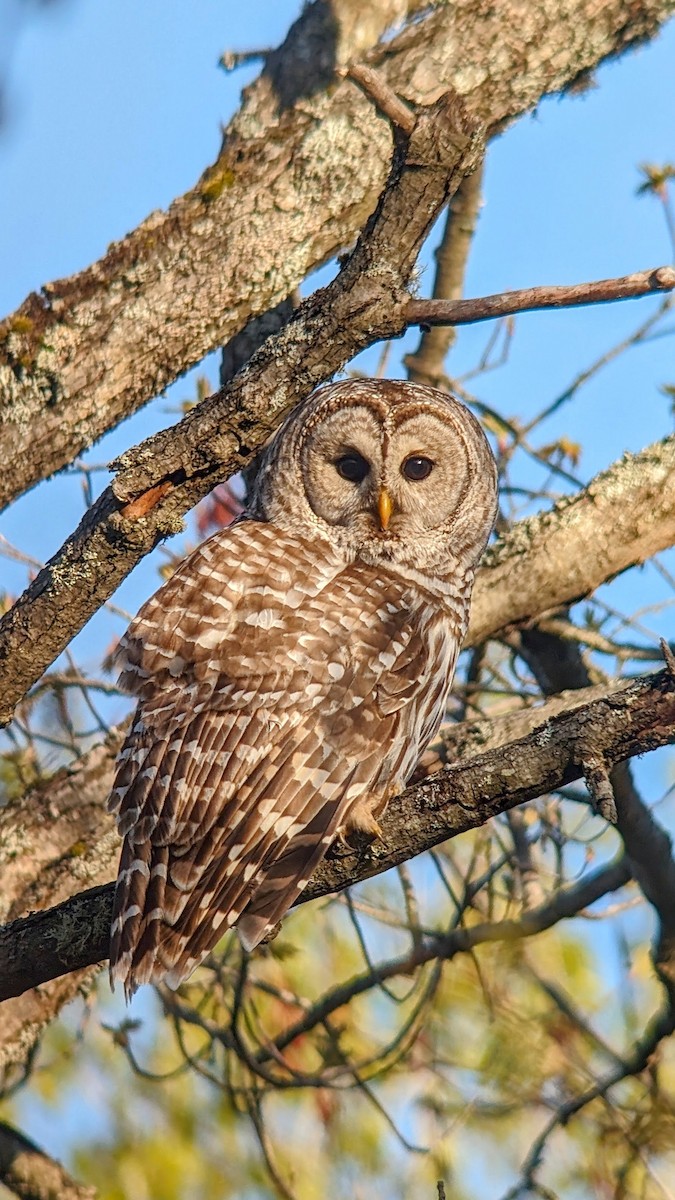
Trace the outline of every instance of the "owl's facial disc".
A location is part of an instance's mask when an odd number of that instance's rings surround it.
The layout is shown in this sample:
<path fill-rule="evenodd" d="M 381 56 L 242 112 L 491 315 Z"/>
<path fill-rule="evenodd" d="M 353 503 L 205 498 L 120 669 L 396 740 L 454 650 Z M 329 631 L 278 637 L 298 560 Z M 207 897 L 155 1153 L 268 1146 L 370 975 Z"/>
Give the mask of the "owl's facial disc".
<path fill-rule="evenodd" d="M 303 474 L 308 502 L 317 516 L 327 524 L 350 531 L 357 550 L 359 540 L 386 542 L 427 535 L 446 527 L 464 492 L 467 479 L 466 448 L 454 425 L 432 411 L 419 411 L 419 405 L 413 414 L 364 404 L 325 413 L 308 429 L 302 445 Z"/>
<path fill-rule="evenodd" d="M 456 398 L 422 385 L 392 380 L 346 380 L 318 390 L 291 414 L 268 445 L 249 505 L 249 516 L 278 524 L 282 529 L 304 536 L 318 536 L 348 562 L 357 558 L 371 564 L 392 562 L 439 574 L 477 563 L 489 536 L 495 518 L 497 481 L 494 459 L 479 423 Z"/>

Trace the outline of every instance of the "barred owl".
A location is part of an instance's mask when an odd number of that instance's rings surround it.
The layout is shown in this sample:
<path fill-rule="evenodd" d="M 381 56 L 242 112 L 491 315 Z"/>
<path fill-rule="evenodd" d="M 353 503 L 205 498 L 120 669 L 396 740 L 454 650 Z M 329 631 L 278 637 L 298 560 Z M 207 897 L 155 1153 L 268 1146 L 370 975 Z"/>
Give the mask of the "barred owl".
<path fill-rule="evenodd" d="M 229 927 L 236 926 L 244 948 L 254 949 L 291 907 L 337 835 L 378 835 L 378 820 L 391 796 L 401 791 L 442 718 L 467 620 L 474 572 L 493 525 L 496 508 L 495 463 L 480 425 L 460 402 L 432 388 L 401 382 L 363 380 L 326 385 L 293 412 L 268 444 L 245 517 L 206 540 L 142 608 L 120 644 L 121 683 L 139 702 L 118 766 L 109 805 L 123 839 L 111 937 L 111 980 L 120 980 L 129 996 L 140 983 L 165 979 L 174 988 L 192 972 Z"/>

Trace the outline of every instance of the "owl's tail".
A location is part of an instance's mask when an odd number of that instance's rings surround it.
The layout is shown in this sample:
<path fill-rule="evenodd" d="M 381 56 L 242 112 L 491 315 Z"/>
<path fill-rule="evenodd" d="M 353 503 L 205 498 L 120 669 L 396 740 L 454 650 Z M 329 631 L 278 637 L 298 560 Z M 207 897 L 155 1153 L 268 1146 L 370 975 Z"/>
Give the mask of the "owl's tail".
<path fill-rule="evenodd" d="M 165 900 L 169 855 L 169 848 L 165 846 L 153 846 L 149 839 L 136 843 L 128 837 L 124 839 L 115 893 L 111 931 L 109 982 L 114 990 L 115 982 L 123 983 L 127 1001 L 140 984 L 154 980 L 156 956 L 165 909 Z"/>
<path fill-rule="evenodd" d="M 335 804 L 334 817 L 326 829 L 326 812 L 321 810 L 296 837 L 273 844 L 258 870 L 251 873 L 245 860 L 235 864 L 237 869 L 223 876 L 221 859 L 209 869 L 200 871 L 201 846 L 192 847 L 189 854 L 177 855 L 175 848 L 125 840 L 115 898 L 110 957 L 110 983 L 122 982 L 128 1000 L 140 984 L 165 982 L 175 990 L 196 969 L 230 927 L 236 926 L 244 950 L 251 951 L 270 934 L 299 896 L 323 858 L 336 832 L 340 809 Z"/>

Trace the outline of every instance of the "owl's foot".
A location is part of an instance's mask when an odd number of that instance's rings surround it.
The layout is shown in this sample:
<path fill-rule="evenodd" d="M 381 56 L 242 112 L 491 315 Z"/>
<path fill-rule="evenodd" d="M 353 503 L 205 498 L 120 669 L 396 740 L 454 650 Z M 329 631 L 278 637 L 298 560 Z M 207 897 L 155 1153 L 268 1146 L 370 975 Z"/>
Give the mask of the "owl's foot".
<path fill-rule="evenodd" d="M 347 853 L 359 852 L 376 841 L 384 841 L 384 835 L 378 820 L 384 813 L 390 799 L 404 790 L 405 785 L 400 779 L 393 780 L 384 792 L 368 793 L 358 800 L 347 813 L 344 823 L 338 830 L 333 844 L 340 847 Z"/>
<path fill-rule="evenodd" d="M 374 817 L 370 822 L 357 825 L 351 824 L 339 831 L 333 844 L 333 852 L 335 857 L 339 858 L 356 856 L 359 861 L 366 862 L 378 856 L 375 847 L 377 842 L 383 838 L 381 829 Z"/>
<path fill-rule="evenodd" d="M 382 838 L 381 828 L 375 819 L 371 817 L 367 822 L 354 823 L 350 821 L 340 828 L 337 832 L 331 848 L 331 857 L 348 857 L 369 848 L 374 841 Z"/>
<path fill-rule="evenodd" d="M 383 838 L 381 827 L 371 811 L 365 810 L 351 814 L 347 820 L 342 836 L 343 840 L 352 838 L 358 842 L 370 842 Z"/>

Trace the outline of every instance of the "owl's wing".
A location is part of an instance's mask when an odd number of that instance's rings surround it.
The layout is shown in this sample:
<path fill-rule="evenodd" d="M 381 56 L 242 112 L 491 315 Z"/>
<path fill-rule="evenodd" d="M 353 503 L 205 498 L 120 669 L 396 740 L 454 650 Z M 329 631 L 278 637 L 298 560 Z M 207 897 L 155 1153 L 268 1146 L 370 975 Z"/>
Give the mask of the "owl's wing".
<path fill-rule="evenodd" d="M 425 627 L 424 612 L 414 620 L 405 585 L 390 577 L 380 582 L 369 568 L 343 565 L 313 544 L 265 524 L 245 522 L 216 535 L 196 551 L 141 611 L 121 644 L 122 682 L 139 697 L 139 708 L 120 760 L 110 804 L 124 839 L 115 903 L 111 949 L 111 977 L 122 980 L 128 993 L 141 983 L 166 977 L 173 986 L 189 975 L 227 929 L 238 922 L 243 943 L 251 949 L 291 906 L 327 850 L 350 807 L 367 793 L 383 791 L 408 759 L 412 770 L 424 714 L 417 729 L 401 731 L 401 713 L 413 694 L 434 696 L 439 664 L 429 659 L 436 640 Z M 438 617 L 430 604 L 427 622 L 436 627 Z"/>

